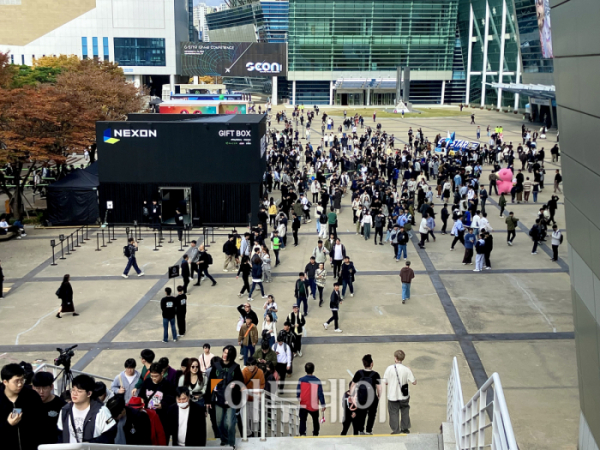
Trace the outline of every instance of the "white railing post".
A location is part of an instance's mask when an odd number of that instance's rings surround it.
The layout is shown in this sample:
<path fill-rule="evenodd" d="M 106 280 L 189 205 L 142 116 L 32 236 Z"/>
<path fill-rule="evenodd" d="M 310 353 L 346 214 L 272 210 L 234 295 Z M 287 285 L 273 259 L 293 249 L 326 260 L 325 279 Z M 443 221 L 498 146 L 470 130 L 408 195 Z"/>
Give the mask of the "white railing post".
<path fill-rule="evenodd" d="M 242 398 L 242 407 L 240 412 L 241 416 L 242 426 L 242 439 L 243 443 L 248 441 L 247 434 L 247 417 L 248 395 L 248 391 L 243 389 L 242 393 L 243 397 Z"/>
<path fill-rule="evenodd" d="M 261 435 L 260 437 L 261 441 L 266 441 L 266 397 L 265 390 L 262 390 L 260 396 L 260 419 Z"/>

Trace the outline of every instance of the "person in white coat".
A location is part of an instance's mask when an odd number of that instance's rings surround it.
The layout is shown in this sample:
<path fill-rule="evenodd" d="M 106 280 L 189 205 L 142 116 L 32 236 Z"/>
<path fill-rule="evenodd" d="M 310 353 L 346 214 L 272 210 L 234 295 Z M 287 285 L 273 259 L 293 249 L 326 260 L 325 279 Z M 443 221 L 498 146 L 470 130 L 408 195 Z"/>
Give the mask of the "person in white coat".
<path fill-rule="evenodd" d="M 425 213 L 420 223 L 419 231 L 421 238 L 421 239 L 418 246 L 422 249 L 426 248 L 424 246 L 425 240 L 426 240 L 430 229 L 427 223 L 428 214 L 426 213 Z"/>
<path fill-rule="evenodd" d="M 128 358 L 124 364 L 124 371 L 115 377 L 111 386 L 111 389 L 114 394 L 123 394 L 127 404 L 133 395 L 133 391 L 140 377 L 140 373 L 136 369 L 136 361 L 132 358 Z"/>

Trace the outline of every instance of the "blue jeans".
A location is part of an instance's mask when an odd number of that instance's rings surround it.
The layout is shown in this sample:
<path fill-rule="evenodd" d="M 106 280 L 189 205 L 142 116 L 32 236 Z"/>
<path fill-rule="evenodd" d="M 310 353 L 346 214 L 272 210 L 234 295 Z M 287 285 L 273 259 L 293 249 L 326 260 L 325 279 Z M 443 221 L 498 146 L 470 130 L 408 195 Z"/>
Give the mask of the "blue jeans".
<path fill-rule="evenodd" d="M 247 345 L 249 346 L 242 346 L 242 353 L 244 364 L 245 365 L 247 365 L 247 362 L 250 357 L 252 357 L 255 351 L 255 346 L 251 345 Z"/>
<path fill-rule="evenodd" d="M 398 253 L 396 259 L 400 259 L 403 253 L 406 260 L 407 256 L 407 245 L 398 245 Z"/>
<path fill-rule="evenodd" d="M 133 256 L 128 259 L 128 262 L 124 271 L 124 275 L 128 275 L 129 271 L 133 265 L 134 270 L 139 274 L 142 272 L 139 268 L 137 264 L 135 256 Z"/>
<path fill-rule="evenodd" d="M 232 408 L 225 408 L 219 405 L 215 405 L 216 411 L 216 419 L 219 429 L 221 436 L 221 443 L 227 445 L 231 446 L 235 445 L 236 423 L 236 409 Z"/>
<path fill-rule="evenodd" d="M 163 339 L 164 341 L 168 341 L 168 330 L 169 322 L 171 325 L 171 329 L 173 337 L 174 340 L 178 338 L 176 329 L 175 318 L 169 319 L 163 318 L 163 328 L 164 332 Z"/>
<path fill-rule="evenodd" d="M 261 291 L 261 295 L 263 296 L 265 295 L 264 292 L 263 283 L 261 282 L 252 282 L 252 285 L 249 292 L 248 297 L 249 298 L 251 298 L 253 292 L 257 284 L 260 286 Z"/>
<path fill-rule="evenodd" d="M 297 300 L 297 305 L 298 303 L 299 307 L 302 305 L 304 306 L 304 315 L 307 315 L 308 311 L 308 305 L 307 298 L 303 297 L 299 297 Z"/>
<path fill-rule="evenodd" d="M 341 280 L 343 281 L 342 286 L 342 297 L 344 297 L 346 292 L 346 288 L 349 287 L 350 293 L 354 294 L 353 293 L 353 285 L 352 280 Z"/>
<path fill-rule="evenodd" d="M 316 279 L 314 278 L 308 278 L 309 285 L 311 294 L 313 297 L 313 299 L 316 299 Z"/>
<path fill-rule="evenodd" d="M 538 191 L 534 191 L 532 192 L 533 196 L 533 201 L 536 202 L 537 202 Z"/>
<path fill-rule="evenodd" d="M 402 300 L 405 300 L 410 298 L 410 288 L 411 284 L 409 283 L 402 283 Z"/>

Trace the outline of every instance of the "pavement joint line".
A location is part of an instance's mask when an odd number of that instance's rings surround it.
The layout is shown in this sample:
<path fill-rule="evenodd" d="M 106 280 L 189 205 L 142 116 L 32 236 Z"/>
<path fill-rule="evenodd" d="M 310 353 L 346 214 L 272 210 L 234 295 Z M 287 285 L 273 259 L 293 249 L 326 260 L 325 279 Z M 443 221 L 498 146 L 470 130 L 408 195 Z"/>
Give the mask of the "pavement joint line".
<path fill-rule="evenodd" d="M 504 269 L 495 269 L 481 273 L 479 276 L 486 276 L 502 274 L 525 274 L 548 273 L 568 273 L 568 270 L 561 268 L 534 268 L 530 269 L 506 268 Z M 73 276 L 69 279 L 74 282 L 97 281 L 119 281 L 122 277 L 119 275 L 92 275 L 88 276 Z M 379 271 L 361 271 L 358 276 L 393 276 L 398 275 L 399 270 L 383 270 Z M 440 275 L 467 275 L 472 273 L 470 269 L 436 269 Z M 58 282 L 62 281 L 63 277 L 38 277 L 28 280 L 29 283 L 48 282 Z M 280 272 L 278 273 L 272 273 L 272 277 L 297 277 L 298 272 Z M 230 277 L 234 279 L 236 272 L 234 271 L 227 274 L 219 273 L 210 274 L 215 278 L 225 279 Z M 162 279 L 165 275 L 151 274 L 145 274 L 144 279 L 158 280 Z M 21 278 L 9 278 L 4 280 L 5 284 L 18 282 Z M 430 273 L 426 270 L 414 270 L 415 274 L 424 275 Z"/>
<path fill-rule="evenodd" d="M 540 248 L 551 258 L 553 256 L 551 247 L 550 247 L 544 242 L 540 242 L 537 247 Z M 567 263 L 559 256 L 556 264 L 562 269 L 567 272 L 569 272 L 569 267 Z M 525 233 L 529 234 L 530 229 L 526 226 L 519 220 L 517 226 Z M 490 197 L 488 197 L 488 201 L 500 211 L 500 207 L 498 203 Z M 549 236 L 551 239 L 551 232 Z"/>
<path fill-rule="evenodd" d="M 412 335 L 336 336 L 316 336 L 303 338 L 303 343 L 314 345 L 338 344 L 393 343 L 399 342 L 408 343 L 422 343 L 455 342 L 461 340 L 456 334 L 429 334 L 419 335 Z M 214 346 L 221 346 L 238 343 L 235 339 L 223 339 L 207 338 L 201 339 L 180 340 L 176 343 L 170 342 L 166 344 L 159 340 L 155 341 L 121 341 L 82 343 L 76 349 L 94 352 L 94 358 L 103 350 L 131 350 L 149 348 L 201 348 L 205 342 Z M 574 340 L 574 332 L 521 332 L 517 333 L 493 333 L 471 334 L 464 336 L 462 340 L 473 342 L 532 341 L 561 340 Z M 28 352 L 48 352 L 53 351 L 58 347 L 63 347 L 70 343 L 59 343 L 49 344 L 38 344 L 0 345 L 0 352 L 5 353 Z M 90 356 L 86 363 L 82 367 L 86 366 L 94 359 Z"/>

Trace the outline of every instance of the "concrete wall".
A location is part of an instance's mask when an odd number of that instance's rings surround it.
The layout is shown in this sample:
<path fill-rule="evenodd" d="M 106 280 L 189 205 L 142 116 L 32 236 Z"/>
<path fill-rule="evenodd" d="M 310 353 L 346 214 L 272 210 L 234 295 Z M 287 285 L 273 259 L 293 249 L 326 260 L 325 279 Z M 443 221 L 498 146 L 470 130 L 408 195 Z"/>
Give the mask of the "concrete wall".
<path fill-rule="evenodd" d="M 600 3 L 596 0 L 552 0 L 551 17 L 552 23 L 554 59 L 554 77 L 556 85 L 558 113 L 567 222 L 571 276 L 580 394 L 581 420 L 579 450 L 597 449 L 600 442 L 600 210 L 595 192 L 600 183 L 600 153 L 597 149 L 597 131 L 600 127 L 600 87 L 596 78 L 600 72 L 600 28 L 596 25 L 600 14 Z"/>

